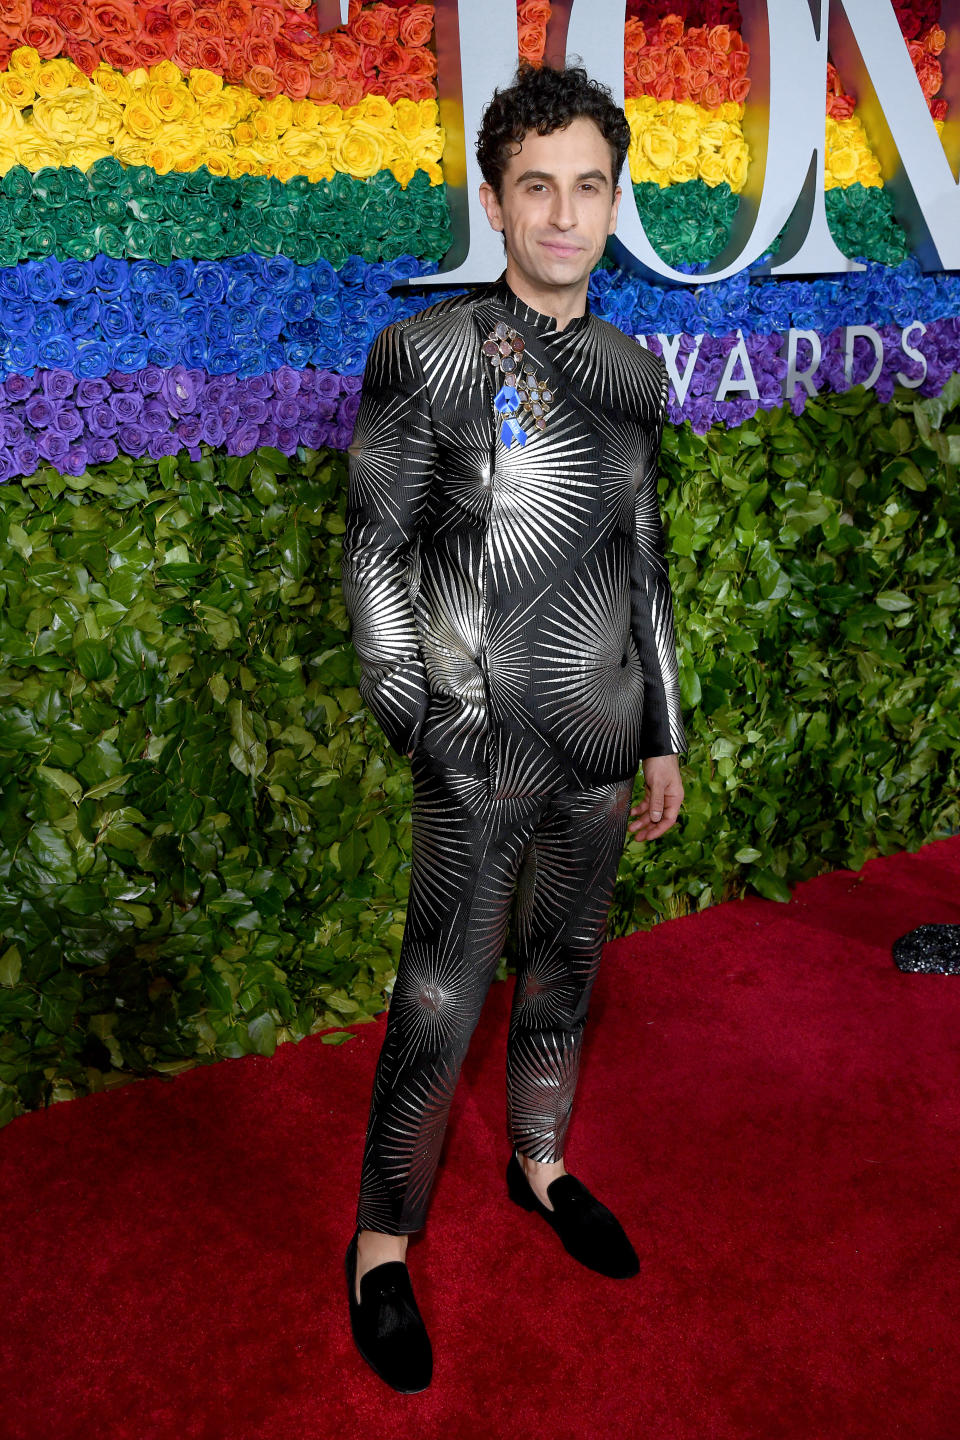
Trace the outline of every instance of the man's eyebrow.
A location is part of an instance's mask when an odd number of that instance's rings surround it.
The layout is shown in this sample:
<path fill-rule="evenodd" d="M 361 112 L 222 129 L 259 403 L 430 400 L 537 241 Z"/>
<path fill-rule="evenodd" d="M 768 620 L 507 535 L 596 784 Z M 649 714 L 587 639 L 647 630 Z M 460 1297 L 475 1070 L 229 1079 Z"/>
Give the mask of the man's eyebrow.
<path fill-rule="evenodd" d="M 550 181 L 556 178 L 552 173 L 536 170 L 527 170 L 517 177 L 515 183 L 520 184 L 532 179 Z M 580 174 L 576 177 L 578 182 L 588 179 L 594 179 L 609 184 L 609 178 L 602 170 L 594 169 Z"/>

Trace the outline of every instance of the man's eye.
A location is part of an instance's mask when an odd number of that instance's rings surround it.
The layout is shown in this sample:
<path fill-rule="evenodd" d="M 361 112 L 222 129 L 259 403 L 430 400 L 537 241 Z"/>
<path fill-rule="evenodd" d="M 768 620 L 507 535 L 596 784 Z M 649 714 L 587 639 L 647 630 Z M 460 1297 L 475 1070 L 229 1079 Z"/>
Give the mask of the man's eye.
<path fill-rule="evenodd" d="M 529 187 L 531 191 L 537 190 L 541 190 L 545 188 L 540 182 L 535 182 Z"/>

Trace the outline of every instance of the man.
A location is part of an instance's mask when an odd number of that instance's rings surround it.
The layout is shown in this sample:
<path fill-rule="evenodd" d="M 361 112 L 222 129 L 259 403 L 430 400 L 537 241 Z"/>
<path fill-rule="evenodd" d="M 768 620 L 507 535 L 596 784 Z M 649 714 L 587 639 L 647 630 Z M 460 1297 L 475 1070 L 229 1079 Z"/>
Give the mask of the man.
<path fill-rule="evenodd" d="M 512 897 L 517 896 L 518 967 L 508 1036 L 507 1130 L 514 1147 L 506 1172 L 510 1197 L 548 1220 L 572 1256 L 608 1276 L 635 1275 L 638 1257 L 616 1218 L 563 1163 L 587 1011 L 626 831 L 650 841 L 674 825 L 684 796 L 677 757 L 684 751 L 672 607 L 655 482 L 668 385 L 662 360 L 589 312 L 587 282 L 616 223 L 630 132 L 624 113 L 582 69 L 521 68 L 512 87 L 494 94 L 478 134 L 482 202 L 491 225 L 505 235 L 506 269 L 500 280 L 471 295 L 446 299 L 380 333 L 369 356 L 351 458 L 342 577 L 365 698 L 393 747 L 412 761 L 412 877 L 406 925 L 370 1107 L 355 1230 L 346 1254 L 351 1323 L 360 1353 L 389 1384 L 407 1393 L 425 1388 L 432 1375 L 432 1351 L 404 1260 L 408 1235 L 422 1227 L 461 1063 L 503 949 Z M 629 808 L 641 758 L 645 798 Z"/>

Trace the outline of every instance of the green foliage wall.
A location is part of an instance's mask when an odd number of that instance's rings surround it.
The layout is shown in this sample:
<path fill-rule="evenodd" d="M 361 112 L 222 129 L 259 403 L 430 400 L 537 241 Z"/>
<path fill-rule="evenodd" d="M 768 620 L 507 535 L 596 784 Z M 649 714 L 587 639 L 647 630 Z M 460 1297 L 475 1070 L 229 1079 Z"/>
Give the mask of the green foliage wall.
<path fill-rule="evenodd" d="M 245 458 L 119 460 L 71 478 L 47 469 L 0 492 L 0 1123 L 29 1108 L 150 1073 L 167 1073 L 326 1029 L 331 1044 L 348 1038 L 340 1026 L 382 1011 L 398 956 L 408 882 L 410 780 L 407 762 L 391 753 L 361 701 L 338 578 L 346 478 L 342 455 L 264 451 Z M 690 744 L 682 822 L 650 848 L 626 845 L 611 914 L 611 935 L 747 891 L 782 900 L 795 880 L 919 843 L 957 828 L 960 691 L 957 552 L 960 382 L 940 399 L 917 403 L 908 391 L 885 407 L 859 389 L 793 415 L 768 411 L 732 432 L 667 430 L 662 477 Z"/>

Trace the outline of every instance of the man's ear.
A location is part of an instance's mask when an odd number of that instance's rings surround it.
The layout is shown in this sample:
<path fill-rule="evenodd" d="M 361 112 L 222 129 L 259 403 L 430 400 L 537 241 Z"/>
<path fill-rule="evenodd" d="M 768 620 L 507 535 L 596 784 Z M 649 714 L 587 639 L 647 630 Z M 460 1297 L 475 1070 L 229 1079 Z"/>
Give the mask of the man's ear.
<path fill-rule="evenodd" d="M 610 222 L 608 230 L 608 234 L 613 234 L 616 228 L 620 202 L 622 195 L 622 186 L 616 185 L 614 192 L 614 196 Z"/>
<path fill-rule="evenodd" d="M 503 232 L 504 228 L 503 219 L 499 200 L 493 187 L 489 182 L 483 181 L 479 188 L 479 197 L 492 229 Z"/>

